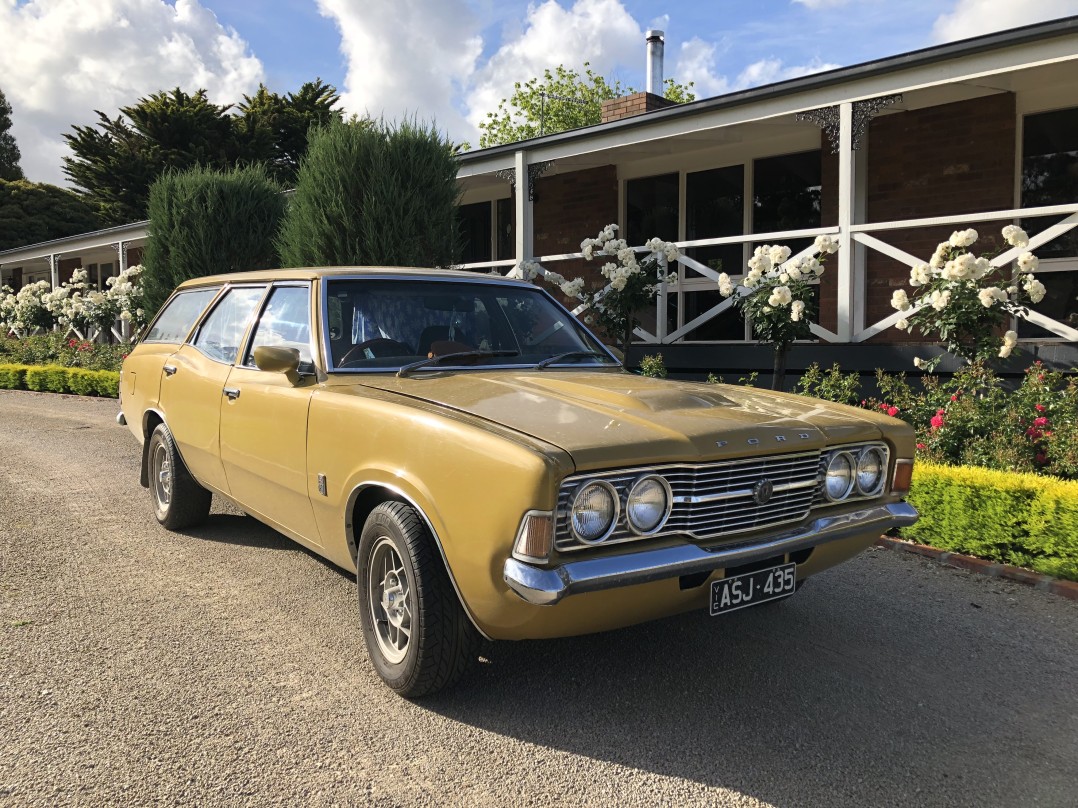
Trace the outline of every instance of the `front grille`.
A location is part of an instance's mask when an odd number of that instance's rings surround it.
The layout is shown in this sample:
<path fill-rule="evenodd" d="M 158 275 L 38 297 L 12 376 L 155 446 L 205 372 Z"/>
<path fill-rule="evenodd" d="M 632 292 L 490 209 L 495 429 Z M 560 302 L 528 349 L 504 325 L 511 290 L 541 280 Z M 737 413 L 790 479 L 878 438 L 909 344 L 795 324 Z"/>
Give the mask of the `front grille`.
<path fill-rule="evenodd" d="M 562 487 L 557 515 L 557 548 L 561 551 L 584 549 L 571 536 L 568 524 L 569 503 L 579 481 L 599 478 L 610 482 L 624 496 L 634 479 L 648 471 L 658 472 L 669 482 L 674 500 L 672 512 L 661 533 L 686 534 L 697 539 L 711 539 L 784 523 L 798 522 L 807 516 L 821 479 L 821 451 L 702 464 L 687 464 L 582 476 L 569 481 Z M 762 479 L 769 479 L 775 488 L 772 498 L 764 505 L 757 505 L 753 499 L 753 486 Z M 622 520 L 615 531 L 603 544 L 639 539 Z"/>

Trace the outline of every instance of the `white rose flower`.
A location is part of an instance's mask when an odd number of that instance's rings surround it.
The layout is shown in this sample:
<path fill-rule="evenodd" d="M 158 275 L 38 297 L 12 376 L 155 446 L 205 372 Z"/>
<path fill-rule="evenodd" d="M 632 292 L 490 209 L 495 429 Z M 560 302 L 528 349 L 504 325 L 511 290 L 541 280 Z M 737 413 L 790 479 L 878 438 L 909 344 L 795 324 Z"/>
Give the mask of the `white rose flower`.
<path fill-rule="evenodd" d="M 900 311 L 907 311 L 911 306 L 907 293 L 904 289 L 896 289 L 892 296 L 891 303 L 892 307 Z"/>
<path fill-rule="evenodd" d="M 919 357 L 915 357 L 913 360 L 913 364 L 914 364 L 916 368 L 921 369 L 927 365 L 926 361 Z"/>
<path fill-rule="evenodd" d="M 546 281 L 554 285 L 560 285 L 566 282 L 566 278 L 558 273 L 548 270 L 544 276 Z"/>
<path fill-rule="evenodd" d="M 626 248 L 618 249 L 617 256 L 618 260 L 625 263 L 635 259 L 635 252 L 630 248 Z"/>
<path fill-rule="evenodd" d="M 975 259 L 971 277 L 976 280 L 980 280 L 985 277 L 988 273 L 992 271 L 992 266 L 990 261 L 987 258 L 982 257 Z"/>
<path fill-rule="evenodd" d="M 793 266 L 789 268 L 787 274 L 788 278 L 794 280 L 801 280 L 802 276 L 802 271 L 798 266 Z"/>
<path fill-rule="evenodd" d="M 1040 303 L 1046 295 L 1046 288 L 1043 283 L 1038 280 L 1033 280 L 1026 285 L 1026 289 L 1030 296 L 1031 301 L 1035 304 Z"/>
<path fill-rule="evenodd" d="M 1024 248 L 1028 246 L 1029 238 L 1026 232 L 1020 227 L 1013 225 L 1007 225 L 1002 230 L 1002 235 L 1009 245 L 1013 247 Z"/>
<path fill-rule="evenodd" d="M 788 284 L 791 276 L 786 272 L 781 272 L 778 276 L 779 282 L 783 284 Z"/>
<path fill-rule="evenodd" d="M 792 293 L 788 286 L 782 285 L 774 288 L 771 295 L 768 300 L 769 305 L 775 307 L 789 305 L 792 300 Z"/>
<path fill-rule="evenodd" d="M 571 281 L 566 281 L 560 285 L 561 291 L 568 297 L 578 297 L 584 288 L 584 281 L 580 277 Z"/>
<path fill-rule="evenodd" d="M 1007 344 L 1005 343 L 1001 348 L 998 355 L 1001 358 L 1006 358 L 1010 356 L 1013 350 L 1013 345 Z"/>
<path fill-rule="evenodd" d="M 759 272 L 761 275 L 769 271 L 772 267 L 772 263 L 769 257 L 765 255 L 754 255 L 752 259 L 749 260 L 748 265 L 749 269 L 754 272 Z"/>
<path fill-rule="evenodd" d="M 752 270 L 745 276 L 744 285 L 749 288 L 754 288 L 759 284 L 762 279 L 762 273 L 756 270 Z"/>
<path fill-rule="evenodd" d="M 795 322 L 800 321 L 802 318 L 805 307 L 805 302 L 798 300 L 791 303 L 791 320 Z"/>
<path fill-rule="evenodd" d="M 1030 273 L 1035 272 L 1039 265 L 1039 260 L 1035 255 L 1030 252 L 1025 252 L 1018 257 L 1017 262 L 1019 268 L 1021 272 Z"/>
<path fill-rule="evenodd" d="M 904 331 L 909 328 L 909 321 L 904 318 L 897 320 L 895 327 L 896 329 Z"/>
<path fill-rule="evenodd" d="M 761 311 L 765 314 L 769 314 L 774 310 L 769 306 L 764 306 Z"/>
<path fill-rule="evenodd" d="M 910 284 L 915 287 L 925 285 L 929 283 L 931 278 L 930 269 L 927 264 L 919 263 L 914 266 L 911 270 L 910 277 Z"/>
<path fill-rule="evenodd" d="M 1009 296 L 1013 296 L 1017 295 L 1018 291 L 1018 287 L 1012 285 L 1007 288 L 1007 292 Z"/>
<path fill-rule="evenodd" d="M 725 273 L 720 273 L 718 280 L 718 286 L 720 293 L 725 297 L 730 297 L 735 292 L 735 287 L 729 275 Z"/>
<path fill-rule="evenodd" d="M 583 257 L 587 260 L 593 260 L 593 244 L 588 243 L 583 246 L 582 251 Z"/>
<path fill-rule="evenodd" d="M 977 231 L 971 228 L 966 230 L 953 232 L 948 242 L 952 247 L 959 248 L 963 248 L 971 246 L 977 240 L 978 236 Z"/>
<path fill-rule="evenodd" d="M 949 303 L 951 298 L 951 290 L 946 290 L 944 291 L 934 291 L 930 298 L 931 306 L 937 311 L 941 311 L 945 309 Z"/>
<path fill-rule="evenodd" d="M 997 302 L 1005 302 L 1007 299 L 1007 293 L 997 287 L 987 287 L 979 291 L 978 297 L 982 305 L 986 308 L 991 308 Z"/>
<path fill-rule="evenodd" d="M 1003 339 L 1004 344 L 1008 345 L 1013 346 L 1017 343 L 1018 337 L 1017 332 L 1013 330 L 1009 330 L 1005 332 Z"/>
<path fill-rule="evenodd" d="M 131 313 L 125 310 L 120 313 L 120 319 L 124 321 L 131 321 Z"/>
<path fill-rule="evenodd" d="M 618 291 L 622 291 L 627 284 L 627 278 L 623 277 L 617 277 L 611 281 L 611 286 L 614 290 Z"/>
<path fill-rule="evenodd" d="M 786 261 L 791 256 L 791 251 L 789 247 L 782 245 L 774 245 L 769 249 L 769 254 L 772 264 L 780 264 Z"/>
<path fill-rule="evenodd" d="M 829 254 L 837 252 L 839 248 L 839 243 L 834 240 L 831 235 L 821 235 L 816 237 L 814 244 L 814 248 L 817 253 L 824 254 Z"/>

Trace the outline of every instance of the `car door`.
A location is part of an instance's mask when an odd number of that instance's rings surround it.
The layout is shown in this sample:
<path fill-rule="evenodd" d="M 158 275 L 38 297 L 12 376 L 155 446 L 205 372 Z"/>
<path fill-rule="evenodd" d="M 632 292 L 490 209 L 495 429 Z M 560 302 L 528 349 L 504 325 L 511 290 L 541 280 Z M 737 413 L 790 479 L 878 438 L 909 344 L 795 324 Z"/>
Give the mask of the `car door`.
<path fill-rule="evenodd" d="M 230 287 L 219 299 L 197 328 L 193 337 L 164 363 L 160 392 L 161 408 L 181 456 L 192 475 L 203 485 L 224 493 L 229 491 L 220 457 L 219 434 L 222 401 L 225 397 L 225 385 L 255 311 L 266 290 L 265 285 Z"/>
<path fill-rule="evenodd" d="M 309 284 L 278 284 L 272 289 L 264 305 L 241 361 L 232 369 L 227 381 L 228 390 L 221 412 L 221 457 L 231 496 L 251 512 L 296 539 L 315 546 L 321 545 L 308 490 L 310 483 L 306 461 L 308 412 L 315 383 L 311 343 L 311 305 Z M 295 386 L 284 373 L 258 370 L 253 360 L 254 349 L 261 346 L 292 347 L 300 353 L 300 382 Z"/>

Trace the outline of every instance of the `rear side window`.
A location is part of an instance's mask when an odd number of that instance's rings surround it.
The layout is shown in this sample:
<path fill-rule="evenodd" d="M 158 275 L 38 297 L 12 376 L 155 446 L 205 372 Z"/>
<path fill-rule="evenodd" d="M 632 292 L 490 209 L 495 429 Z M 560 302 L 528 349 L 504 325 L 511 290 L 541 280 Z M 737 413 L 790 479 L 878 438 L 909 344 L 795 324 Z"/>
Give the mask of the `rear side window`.
<path fill-rule="evenodd" d="M 172 298 L 154 322 L 142 342 L 183 343 L 200 315 L 219 290 L 215 288 L 209 288 L 180 293 Z"/>
<path fill-rule="evenodd" d="M 242 287 L 231 289 L 211 312 L 201 326 L 192 344 L 209 358 L 230 364 L 235 361 L 241 341 L 253 316 L 256 307 L 265 292 L 264 287 Z"/>

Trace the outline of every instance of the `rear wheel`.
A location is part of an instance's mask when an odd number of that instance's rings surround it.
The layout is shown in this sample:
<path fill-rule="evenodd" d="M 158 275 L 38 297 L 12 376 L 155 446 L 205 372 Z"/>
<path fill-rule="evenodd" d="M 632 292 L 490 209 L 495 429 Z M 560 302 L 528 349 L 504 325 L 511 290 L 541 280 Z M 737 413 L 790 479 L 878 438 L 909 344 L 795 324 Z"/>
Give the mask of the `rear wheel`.
<path fill-rule="evenodd" d="M 159 522 L 168 530 L 181 530 L 195 525 L 205 520 L 209 513 L 212 495 L 195 481 L 186 468 L 175 446 L 174 440 L 166 425 L 162 423 L 157 426 L 150 438 L 148 449 L 148 475 L 155 515 Z"/>
<path fill-rule="evenodd" d="M 360 539 L 357 558 L 359 601 L 364 637 L 372 663 L 379 675 L 389 687 L 402 696 L 415 698 L 436 692 L 455 683 L 478 657 L 480 638 L 459 602 L 432 537 L 414 509 L 405 503 L 387 502 L 376 507 L 366 521 Z"/>

